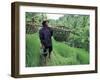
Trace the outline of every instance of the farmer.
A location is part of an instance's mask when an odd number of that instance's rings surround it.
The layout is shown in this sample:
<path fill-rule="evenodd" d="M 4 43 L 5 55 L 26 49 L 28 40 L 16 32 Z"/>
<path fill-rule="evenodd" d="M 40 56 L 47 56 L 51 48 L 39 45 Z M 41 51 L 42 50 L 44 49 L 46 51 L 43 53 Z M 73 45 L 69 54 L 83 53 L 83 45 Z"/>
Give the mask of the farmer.
<path fill-rule="evenodd" d="M 49 59 L 52 51 L 52 39 L 53 31 L 48 25 L 48 21 L 43 21 L 42 23 L 42 27 L 39 31 L 39 36 L 42 48 L 43 48 L 44 55 L 46 58 L 47 54 L 47 50 L 49 53 Z"/>

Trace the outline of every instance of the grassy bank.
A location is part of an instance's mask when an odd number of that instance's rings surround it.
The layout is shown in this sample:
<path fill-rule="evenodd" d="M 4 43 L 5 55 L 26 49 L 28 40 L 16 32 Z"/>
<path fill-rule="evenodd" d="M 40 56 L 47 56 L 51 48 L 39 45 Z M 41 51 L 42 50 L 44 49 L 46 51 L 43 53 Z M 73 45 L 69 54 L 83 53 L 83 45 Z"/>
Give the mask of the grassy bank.
<path fill-rule="evenodd" d="M 78 48 L 74 48 L 67 45 L 63 43 L 59 42 L 58 42 L 53 39 L 53 51 L 51 57 L 51 61 L 50 59 L 48 63 L 46 63 L 50 66 L 61 65 L 73 65 L 84 64 L 88 64 L 89 62 L 89 53 L 86 51 L 82 49 Z M 33 34 L 27 34 L 26 37 L 26 65 L 27 67 L 40 66 L 40 44 L 39 38 L 37 33 Z"/>

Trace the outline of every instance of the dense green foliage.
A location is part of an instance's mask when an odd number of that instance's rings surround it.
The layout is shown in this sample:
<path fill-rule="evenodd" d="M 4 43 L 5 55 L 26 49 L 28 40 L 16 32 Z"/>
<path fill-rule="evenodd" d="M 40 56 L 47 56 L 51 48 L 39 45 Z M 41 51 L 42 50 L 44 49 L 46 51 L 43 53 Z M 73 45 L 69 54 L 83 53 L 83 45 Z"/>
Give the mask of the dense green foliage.
<path fill-rule="evenodd" d="M 61 42 L 66 41 L 64 42 L 68 41 L 68 38 L 70 34 L 70 31 L 68 31 L 58 28 L 53 28 L 53 36 L 56 41 L 60 41 Z"/>
<path fill-rule="evenodd" d="M 53 26 L 60 27 L 64 29 L 70 29 L 71 32 L 69 37 L 69 34 L 68 37 L 67 41 L 65 40 L 67 44 L 71 45 L 70 46 L 83 48 L 88 51 L 89 51 L 89 30 L 90 22 L 89 24 L 90 19 L 89 21 L 89 16 L 87 15 L 75 15 L 67 14 L 63 16 L 56 20 L 51 20 L 50 18 L 49 24 L 52 24 Z M 64 36 L 62 38 L 64 39 L 66 36 L 66 34 L 61 36 Z M 62 34 L 64 32 L 62 29 Z M 58 34 L 57 35 L 58 37 Z"/>
<path fill-rule="evenodd" d="M 40 13 L 38 13 L 26 12 L 26 23 L 27 21 L 26 25 L 28 22 L 31 22 L 35 25 L 41 25 L 41 24 L 44 19 L 48 19 L 47 18 L 46 14 Z"/>

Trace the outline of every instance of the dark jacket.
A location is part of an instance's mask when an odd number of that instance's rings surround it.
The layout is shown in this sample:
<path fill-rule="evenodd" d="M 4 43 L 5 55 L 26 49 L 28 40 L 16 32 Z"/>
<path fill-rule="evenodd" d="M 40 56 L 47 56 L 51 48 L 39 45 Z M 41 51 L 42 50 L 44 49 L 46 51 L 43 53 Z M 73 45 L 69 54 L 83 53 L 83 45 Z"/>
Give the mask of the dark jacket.
<path fill-rule="evenodd" d="M 49 27 L 42 27 L 39 31 L 39 36 L 41 43 L 42 44 L 46 47 L 48 47 L 52 46 L 52 39 L 51 39 L 53 34 L 53 30 Z"/>

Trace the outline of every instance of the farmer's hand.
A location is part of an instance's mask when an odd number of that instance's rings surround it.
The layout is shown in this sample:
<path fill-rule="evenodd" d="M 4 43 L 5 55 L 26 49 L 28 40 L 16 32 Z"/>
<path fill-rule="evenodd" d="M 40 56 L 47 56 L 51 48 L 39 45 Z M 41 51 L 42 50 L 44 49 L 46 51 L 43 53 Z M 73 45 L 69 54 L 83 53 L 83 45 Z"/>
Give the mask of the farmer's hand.
<path fill-rule="evenodd" d="M 41 48 L 44 48 L 44 46 L 45 45 L 41 44 Z"/>

